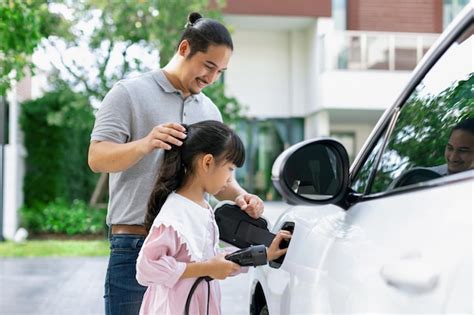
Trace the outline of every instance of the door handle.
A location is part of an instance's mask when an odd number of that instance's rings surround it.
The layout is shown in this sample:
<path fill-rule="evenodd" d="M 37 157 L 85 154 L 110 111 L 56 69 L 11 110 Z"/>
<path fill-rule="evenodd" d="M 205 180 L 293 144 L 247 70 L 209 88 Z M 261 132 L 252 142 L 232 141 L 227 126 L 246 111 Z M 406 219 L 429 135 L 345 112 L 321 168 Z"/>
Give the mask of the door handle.
<path fill-rule="evenodd" d="M 440 272 L 430 265 L 416 259 L 402 259 L 397 262 L 384 265 L 380 271 L 381 276 L 388 285 L 405 292 L 419 294 L 427 293 L 435 289 L 439 281 Z"/>

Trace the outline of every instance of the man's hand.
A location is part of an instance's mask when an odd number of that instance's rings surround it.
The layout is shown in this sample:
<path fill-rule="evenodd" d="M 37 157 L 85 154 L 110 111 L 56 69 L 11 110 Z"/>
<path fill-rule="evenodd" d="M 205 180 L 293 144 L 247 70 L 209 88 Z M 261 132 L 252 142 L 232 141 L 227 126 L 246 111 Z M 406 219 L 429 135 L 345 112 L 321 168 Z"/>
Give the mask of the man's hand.
<path fill-rule="evenodd" d="M 186 129 L 181 125 L 177 123 L 166 123 L 157 126 L 153 128 L 151 132 L 144 138 L 140 140 L 141 142 L 142 151 L 145 155 L 149 153 L 155 149 L 160 149 L 171 150 L 171 144 L 179 146 L 183 145 L 182 144 L 182 140 L 186 138 Z"/>
<path fill-rule="evenodd" d="M 243 193 L 235 198 L 235 203 L 244 211 L 250 216 L 255 219 L 259 218 L 262 215 L 264 206 L 263 202 L 258 196 L 251 194 L 247 193 Z"/>

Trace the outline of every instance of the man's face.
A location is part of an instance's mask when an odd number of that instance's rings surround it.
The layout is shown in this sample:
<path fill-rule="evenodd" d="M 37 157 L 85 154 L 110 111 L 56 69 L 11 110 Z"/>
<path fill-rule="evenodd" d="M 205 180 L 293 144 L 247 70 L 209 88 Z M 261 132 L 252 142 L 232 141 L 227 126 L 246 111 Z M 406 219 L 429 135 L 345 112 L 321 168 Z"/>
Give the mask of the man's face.
<path fill-rule="evenodd" d="M 451 135 L 445 149 L 445 158 L 447 162 L 448 168 L 448 173 L 456 173 L 468 170 L 474 168 L 474 134 L 467 131 L 461 130 L 454 130 Z"/>
<path fill-rule="evenodd" d="M 181 79 L 182 88 L 184 94 L 199 94 L 203 88 L 215 82 L 226 69 L 232 53 L 232 50 L 228 47 L 224 45 L 210 45 L 205 53 L 201 52 L 195 53 L 192 57 L 188 58 L 190 48 L 188 46 L 188 51 L 185 55 L 183 63 Z"/>

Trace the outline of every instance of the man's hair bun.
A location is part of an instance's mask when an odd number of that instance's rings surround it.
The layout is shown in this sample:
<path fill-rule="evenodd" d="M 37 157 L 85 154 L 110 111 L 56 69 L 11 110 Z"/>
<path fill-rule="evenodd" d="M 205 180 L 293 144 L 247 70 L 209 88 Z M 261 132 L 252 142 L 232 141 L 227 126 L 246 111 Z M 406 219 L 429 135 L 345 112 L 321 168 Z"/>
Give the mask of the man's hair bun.
<path fill-rule="evenodd" d="M 202 18 L 202 15 L 200 13 L 196 12 L 193 12 L 189 14 L 188 19 L 188 25 L 194 25 L 198 20 Z"/>

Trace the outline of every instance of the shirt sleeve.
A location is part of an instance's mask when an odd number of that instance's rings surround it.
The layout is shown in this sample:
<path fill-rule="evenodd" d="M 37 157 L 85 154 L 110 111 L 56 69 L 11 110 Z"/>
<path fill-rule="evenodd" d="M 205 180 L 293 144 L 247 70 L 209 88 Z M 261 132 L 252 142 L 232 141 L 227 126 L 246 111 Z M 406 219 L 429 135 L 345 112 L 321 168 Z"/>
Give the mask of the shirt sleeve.
<path fill-rule="evenodd" d="M 133 105 L 129 94 L 125 86 L 119 82 L 108 92 L 98 110 L 93 130 L 91 136 L 91 140 L 100 141 L 109 141 L 117 143 L 124 143 L 128 142 L 131 136 L 131 128 L 133 117 Z"/>
<path fill-rule="evenodd" d="M 176 231 L 171 227 L 161 225 L 157 227 L 153 225 L 142 247 L 137 260 L 136 269 L 136 278 L 139 283 L 144 286 L 148 286 L 154 284 L 160 284 L 170 288 L 174 286 L 184 272 L 186 267 L 186 262 L 181 262 L 174 258 L 179 256 L 184 257 L 188 256 L 182 252 L 187 252 L 186 246 L 181 242 Z"/>
<path fill-rule="evenodd" d="M 212 100 L 203 93 L 202 94 L 204 104 L 202 104 L 206 106 L 207 117 L 209 117 L 206 119 L 215 120 L 223 123 L 223 119 L 222 114 L 217 106 Z"/>

